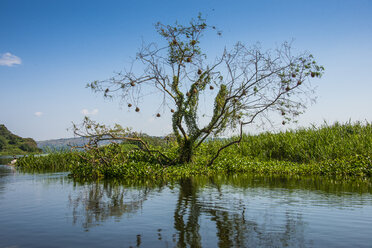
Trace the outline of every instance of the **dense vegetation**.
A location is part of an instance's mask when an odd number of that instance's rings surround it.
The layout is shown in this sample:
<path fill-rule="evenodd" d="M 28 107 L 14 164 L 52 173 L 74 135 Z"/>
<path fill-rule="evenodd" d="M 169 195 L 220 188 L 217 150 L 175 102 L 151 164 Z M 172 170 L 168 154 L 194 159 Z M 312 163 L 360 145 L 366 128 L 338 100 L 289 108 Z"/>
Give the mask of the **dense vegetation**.
<path fill-rule="evenodd" d="M 31 138 L 22 138 L 18 136 L 11 133 L 5 126 L 6 125 L 0 125 L 0 155 L 16 155 L 20 154 L 39 153 L 42 151 L 38 148 L 36 142 Z"/>
<path fill-rule="evenodd" d="M 60 152 L 41 157 L 30 156 L 18 159 L 17 167 L 38 170 L 70 171 L 73 178 L 110 178 L 115 177 L 137 179 L 170 179 L 198 175 L 213 175 L 223 173 L 242 173 L 296 175 L 322 175 L 346 177 L 350 176 L 367 177 L 372 175 L 372 124 L 351 123 L 341 124 L 337 123 L 331 126 L 325 125 L 319 128 L 314 127 L 292 131 L 283 132 L 275 134 L 271 133 L 265 133 L 258 135 L 245 135 L 243 141 L 239 146 L 231 147 L 225 150 L 212 166 L 205 166 L 212 151 L 216 150 L 220 145 L 230 140 L 207 141 L 198 149 L 196 158 L 192 163 L 169 166 L 164 166 L 162 155 L 151 156 L 147 153 L 128 144 L 115 144 L 104 146 L 93 152 Z M 176 157 L 177 147 L 160 141 L 157 148 L 170 157 Z"/>
<path fill-rule="evenodd" d="M 244 156 L 250 156 L 264 161 L 275 160 L 297 162 L 301 163 L 322 162 L 320 161 L 339 159 L 345 157 L 351 157 L 355 155 L 371 155 L 372 147 L 372 127 L 370 123 L 363 125 L 359 122 L 353 124 L 349 123 L 342 124 L 336 123 L 330 126 L 325 124 L 320 128 L 313 127 L 304 129 L 292 130 L 275 134 L 268 132 L 257 135 L 246 135 L 238 148 L 230 149 L 230 153 L 235 152 Z"/>

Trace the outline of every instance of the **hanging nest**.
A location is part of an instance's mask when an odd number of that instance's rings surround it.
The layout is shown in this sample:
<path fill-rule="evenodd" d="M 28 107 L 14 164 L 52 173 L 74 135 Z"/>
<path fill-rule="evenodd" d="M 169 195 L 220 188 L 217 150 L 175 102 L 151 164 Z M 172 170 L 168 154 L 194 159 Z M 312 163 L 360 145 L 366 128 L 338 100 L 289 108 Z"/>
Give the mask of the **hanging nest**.
<path fill-rule="evenodd" d="M 193 40 L 189 43 L 193 46 L 197 43 L 195 42 L 197 41 Z"/>
<path fill-rule="evenodd" d="M 186 62 L 191 62 L 191 58 L 189 56 L 186 60 Z"/>
<path fill-rule="evenodd" d="M 200 69 L 199 68 L 197 72 L 199 75 L 202 74 L 202 70 Z"/>
<path fill-rule="evenodd" d="M 193 91 L 195 94 L 198 92 L 196 88 L 194 88 Z"/>
<path fill-rule="evenodd" d="M 214 88 L 211 84 L 209 88 L 211 89 L 209 90 L 211 90 L 215 89 Z"/>
<path fill-rule="evenodd" d="M 303 82 L 299 80 L 297 83 L 297 85 L 301 85 L 302 83 Z"/>
<path fill-rule="evenodd" d="M 140 111 L 139 107 L 136 107 L 135 111 L 138 112 Z"/>
<path fill-rule="evenodd" d="M 188 97 L 190 97 L 191 93 L 190 95 L 190 92 L 187 92 L 186 95 Z"/>
<path fill-rule="evenodd" d="M 296 74 L 292 73 L 292 77 L 295 78 L 296 76 Z"/>
<path fill-rule="evenodd" d="M 287 91 L 291 90 L 290 89 L 290 87 L 288 86 L 284 89 Z"/>
<path fill-rule="evenodd" d="M 176 111 L 173 109 L 171 109 L 171 112 L 174 113 Z"/>
<path fill-rule="evenodd" d="M 282 121 L 282 125 L 285 125 L 287 123 L 284 121 Z"/>
<path fill-rule="evenodd" d="M 311 72 L 311 77 L 315 77 L 316 73 L 315 75 L 315 72 Z"/>
<path fill-rule="evenodd" d="M 129 108 L 132 107 L 132 104 L 129 103 L 128 106 Z"/>
<path fill-rule="evenodd" d="M 131 86 L 135 86 L 135 83 L 133 82 L 130 83 Z"/>
<path fill-rule="evenodd" d="M 156 117 L 160 117 L 161 116 L 160 113 L 157 113 Z"/>

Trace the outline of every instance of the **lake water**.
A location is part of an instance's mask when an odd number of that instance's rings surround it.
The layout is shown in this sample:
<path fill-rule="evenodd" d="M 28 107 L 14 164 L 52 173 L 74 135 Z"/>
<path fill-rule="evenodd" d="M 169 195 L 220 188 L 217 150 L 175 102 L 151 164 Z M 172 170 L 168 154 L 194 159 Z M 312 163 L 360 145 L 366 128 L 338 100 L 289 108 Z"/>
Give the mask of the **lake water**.
<path fill-rule="evenodd" d="M 349 181 L 343 182 L 321 178 L 292 178 L 241 176 L 208 178 L 204 177 L 186 179 L 171 183 L 156 183 L 144 182 L 135 184 L 127 182 L 107 181 L 84 183 L 75 182 L 67 177 L 67 173 L 31 174 L 17 171 L 8 166 L 0 165 L 0 247 L 171 247 L 372 247 L 372 191 L 371 182 Z"/>

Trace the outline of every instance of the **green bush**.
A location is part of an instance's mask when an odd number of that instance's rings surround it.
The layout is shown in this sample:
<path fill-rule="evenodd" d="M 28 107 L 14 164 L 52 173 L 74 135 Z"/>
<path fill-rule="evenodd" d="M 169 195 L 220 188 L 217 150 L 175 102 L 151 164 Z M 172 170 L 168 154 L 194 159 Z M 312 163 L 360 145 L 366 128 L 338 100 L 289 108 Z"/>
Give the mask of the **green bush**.
<path fill-rule="evenodd" d="M 5 138 L 1 136 L 0 137 L 0 151 L 1 151 L 5 148 L 7 143 Z"/>
<path fill-rule="evenodd" d="M 42 172 L 49 172 L 54 171 L 52 172 L 63 171 L 71 171 L 71 166 L 77 162 L 81 159 L 79 156 L 79 152 L 58 152 L 45 155 L 40 156 L 36 155 L 31 155 L 18 158 L 16 164 L 17 168 L 21 169 Z"/>

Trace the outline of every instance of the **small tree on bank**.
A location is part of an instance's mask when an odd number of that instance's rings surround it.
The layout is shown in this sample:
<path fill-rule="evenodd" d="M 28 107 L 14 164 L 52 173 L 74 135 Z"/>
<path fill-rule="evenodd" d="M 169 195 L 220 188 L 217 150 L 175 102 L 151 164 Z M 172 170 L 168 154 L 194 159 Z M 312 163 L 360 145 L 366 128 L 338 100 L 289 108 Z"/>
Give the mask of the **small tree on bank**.
<path fill-rule="evenodd" d="M 216 154 L 212 155 L 209 164 L 213 163 L 222 150 L 234 144 L 241 142 L 243 134 L 243 127 L 251 123 L 258 118 L 263 118 L 270 121 L 268 114 L 277 111 L 283 118 L 283 124 L 292 120 L 305 109 L 307 100 L 312 100 L 313 91 L 309 86 L 309 79 L 321 76 L 324 68 L 316 63 L 312 55 L 307 53 L 292 55 L 290 44 L 284 43 L 278 48 L 274 50 L 264 51 L 258 46 L 248 47 L 239 42 L 230 50 L 225 48 L 221 55 L 212 62 L 208 60 L 202 51 L 200 45 L 202 35 L 209 29 L 215 30 L 215 27 L 208 26 L 205 20 L 199 16 L 196 20 L 192 20 L 187 26 L 177 24 L 173 25 L 156 24 L 156 31 L 165 39 L 166 45 L 162 47 L 152 43 L 141 48 L 136 57 L 136 61 L 142 62 L 143 73 L 137 74 L 131 71 L 122 72 L 107 80 L 93 82 L 87 85 L 95 92 L 102 92 L 105 97 L 119 96 L 128 106 L 139 112 L 138 100 L 150 87 L 163 94 L 163 105 L 168 107 L 172 114 L 172 129 L 179 147 L 177 163 L 186 163 L 191 162 L 195 151 L 208 137 L 216 136 L 229 129 L 238 129 L 239 135 L 236 139 L 219 148 Z M 206 125 L 199 124 L 200 113 L 198 110 L 201 94 L 212 90 L 217 91 L 214 95 L 214 105 L 211 117 Z M 159 112 L 156 117 L 161 117 Z"/>

